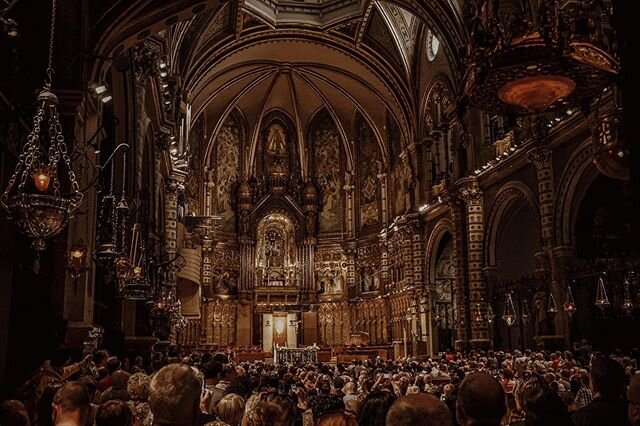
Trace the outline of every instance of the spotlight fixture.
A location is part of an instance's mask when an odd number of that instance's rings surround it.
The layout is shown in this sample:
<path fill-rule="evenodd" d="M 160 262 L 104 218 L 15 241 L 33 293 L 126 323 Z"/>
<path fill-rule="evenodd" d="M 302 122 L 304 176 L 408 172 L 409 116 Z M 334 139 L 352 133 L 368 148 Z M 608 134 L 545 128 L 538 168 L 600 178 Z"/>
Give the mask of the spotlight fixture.
<path fill-rule="evenodd" d="M 107 95 L 105 96 L 104 96 L 100 99 L 103 104 L 109 103 L 113 98 L 112 95 Z"/>

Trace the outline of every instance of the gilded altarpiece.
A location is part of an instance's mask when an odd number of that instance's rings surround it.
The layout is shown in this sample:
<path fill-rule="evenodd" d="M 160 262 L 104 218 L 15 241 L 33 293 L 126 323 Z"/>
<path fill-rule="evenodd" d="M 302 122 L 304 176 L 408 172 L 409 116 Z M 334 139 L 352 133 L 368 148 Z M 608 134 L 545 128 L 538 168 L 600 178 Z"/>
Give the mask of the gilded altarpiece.
<path fill-rule="evenodd" d="M 348 302 L 328 302 L 320 304 L 318 314 L 321 341 L 325 344 L 330 345 L 343 345 L 349 343 L 351 326 L 349 305 Z"/>
<path fill-rule="evenodd" d="M 339 246 L 319 249 L 315 254 L 315 263 L 314 267 L 316 276 L 315 280 L 318 287 L 321 299 L 333 299 L 342 297 L 345 291 L 347 274 L 347 257 Z"/>

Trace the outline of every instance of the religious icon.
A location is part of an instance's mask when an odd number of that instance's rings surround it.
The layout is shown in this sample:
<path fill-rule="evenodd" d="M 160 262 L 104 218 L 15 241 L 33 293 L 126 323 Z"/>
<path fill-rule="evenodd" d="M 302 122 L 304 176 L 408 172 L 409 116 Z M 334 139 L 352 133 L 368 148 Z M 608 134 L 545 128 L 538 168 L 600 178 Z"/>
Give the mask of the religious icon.
<path fill-rule="evenodd" d="M 284 154 L 286 151 L 286 135 L 284 129 L 278 124 L 272 124 L 268 131 L 267 140 L 266 148 L 267 146 L 267 151 L 271 154 Z"/>

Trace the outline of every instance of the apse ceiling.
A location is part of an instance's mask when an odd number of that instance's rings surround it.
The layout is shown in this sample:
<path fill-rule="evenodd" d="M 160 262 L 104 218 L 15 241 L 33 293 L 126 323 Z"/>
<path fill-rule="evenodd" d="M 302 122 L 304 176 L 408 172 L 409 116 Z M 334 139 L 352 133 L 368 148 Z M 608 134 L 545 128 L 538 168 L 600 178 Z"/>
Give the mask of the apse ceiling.
<path fill-rule="evenodd" d="M 385 140 L 388 119 L 397 121 L 404 141 L 412 140 L 417 108 L 414 101 L 416 63 L 419 58 L 418 38 L 426 36 L 430 29 L 410 11 L 390 2 L 370 0 L 246 0 L 242 2 L 226 2 L 220 8 L 203 12 L 169 27 L 164 33 L 170 52 L 170 65 L 174 73 L 182 76 L 184 89 L 190 94 L 194 119 L 205 116 L 209 136 L 213 138 L 233 109 L 238 110 L 253 127 L 248 136 L 255 139 L 263 116 L 274 108 L 286 111 L 294 120 L 299 131 L 304 132 L 313 115 L 321 109 L 326 109 L 333 118 L 345 140 L 349 140 L 356 112 L 363 115 L 380 141 Z"/>

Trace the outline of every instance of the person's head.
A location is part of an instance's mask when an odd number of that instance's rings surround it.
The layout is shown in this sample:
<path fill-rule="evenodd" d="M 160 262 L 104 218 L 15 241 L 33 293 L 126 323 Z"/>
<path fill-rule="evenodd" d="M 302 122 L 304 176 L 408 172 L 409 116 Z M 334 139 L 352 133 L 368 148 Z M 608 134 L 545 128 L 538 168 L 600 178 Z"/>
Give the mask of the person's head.
<path fill-rule="evenodd" d="M 516 388 L 514 392 L 516 405 L 519 410 L 525 412 L 526 426 L 540 426 L 544 425 L 555 426 L 559 426 L 571 424 L 569 415 L 566 406 L 557 392 L 553 390 L 543 376 L 535 373 L 528 374 L 516 384 Z"/>
<path fill-rule="evenodd" d="M 413 426 L 418 424 L 451 425 L 452 421 L 451 413 L 445 404 L 432 395 L 426 394 L 410 394 L 399 398 L 393 403 L 386 416 L 386 426 Z"/>
<path fill-rule="evenodd" d="M 231 426 L 240 426 L 243 417 L 245 406 L 245 401 L 241 396 L 234 394 L 226 394 L 219 402 L 216 408 L 217 416 L 224 422 Z"/>
<path fill-rule="evenodd" d="M 154 425 L 169 425 L 186 426 L 195 424 L 199 413 L 199 407 L 201 387 L 200 381 L 192 369 L 188 366 L 180 364 L 169 364 L 158 371 L 151 381 L 150 386 L 149 404 L 153 415 Z"/>
<path fill-rule="evenodd" d="M 330 413 L 322 415 L 316 422 L 315 425 L 318 426 L 358 426 L 358 423 L 354 414 L 350 412 L 342 411 L 338 412 Z"/>
<path fill-rule="evenodd" d="M 6 400 L 0 404 L 0 425 L 7 426 L 30 426 L 30 418 L 24 405 L 21 401 L 15 400 Z"/>
<path fill-rule="evenodd" d="M 106 363 L 106 367 L 108 371 L 109 374 L 113 374 L 113 373 L 121 368 L 121 363 L 119 359 L 115 356 L 110 356 L 112 357 L 109 357 Z"/>
<path fill-rule="evenodd" d="M 462 425 L 499 425 L 506 411 L 505 400 L 505 395 L 502 387 L 493 377 L 486 373 L 480 372 L 474 372 L 466 376 L 461 383 L 458 392 L 456 404 L 456 414 L 458 422 Z"/>
<path fill-rule="evenodd" d="M 232 364 L 225 364 L 222 369 L 221 376 L 222 380 L 228 381 L 230 382 L 234 380 L 237 376 L 237 371 L 234 365 Z"/>
<path fill-rule="evenodd" d="M 357 417 L 358 423 L 363 425 L 380 426 L 384 426 L 387 413 L 396 399 L 395 395 L 393 393 L 385 391 L 377 391 L 368 394 L 366 398 L 361 402 Z"/>
<path fill-rule="evenodd" d="M 150 386 L 150 378 L 144 373 L 134 373 L 129 379 L 127 383 L 127 391 L 131 400 L 134 401 L 146 402 L 149 398 Z"/>
<path fill-rule="evenodd" d="M 109 356 L 108 352 L 105 350 L 99 350 L 94 353 L 93 357 L 93 361 L 97 368 L 100 368 L 105 367 Z"/>
<path fill-rule="evenodd" d="M 591 375 L 591 383 L 592 391 L 602 396 L 613 398 L 618 398 L 623 396 L 625 383 L 625 375 L 623 367 L 616 361 L 612 359 L 604 357 L 599 357 L 592 360 Z"/>
<path fill-rule="evenodd" d="M 116 370 L 112 375 L 112 380 L 111 384 L 114 389 L 122 390 L 126 390 L 128 381 L 130 377 L 129 373 L 123 370 Z"/>
<path fill-rule="evenodd" d="M 344 380 L 342 377 L 338 376 L 339 377 L 335 377 L 333 381 L 333 386 L 336 391 L 341 391 L 345 384 Z"/>
<path fill-rule="evenodd" d="M 628 410 L 628 415 L 631 426 L 640 426 L 640 374 L 636 373 L 632 379 L 629 385 L 627 390 Z"/>
<path fill-rule="evenodd" d="M 53 425 L 53 399 L 58 390 L 62 387 L 63 383 L 58 381 L 55 381 L 48 384 L 45 388 L 40 399 L 37 404 L 37 417 L 39 425 L 46 426 Z"/>
<path fill-rule="evenodd" d="M 343 392 L 348 395 L 351 395 L 355 393 L 356 391 L 356 386 L 355 382 L 347 382 L 343 388 Z"/>
<path fill-rule="evenodd" d="M 68 382 L 61 387 L 55 394 L 53 398 L 53 411 L 54 425 L 64 421 L 68 424 L 71 423 L 81 426 L 85 425 L 90 406 L 90 399 L 89 394 L 85 386 L 78 382 Z"/>
<path fill-rule="evenodd" d="M 220 380 L 220 373 L 221 375 L 223 365 L 218 362 L 214 360 L 211 360 L 204 364 L 201 370 L 204 376 L 205 380 L 209 383 L 214 383 Z"/>
<path fill-rule="evenodd" d="M 285 394 L 280 394 L 276 392 L 270 392 L 262 395 L 259 402 L 256 406 L 255 411 L 255 415 L 251 416 L 253 420 L 253 425 L 276 426 L 291 426 L 302 420 L 297 417 L 297 402 L 292 396 Z"/>
<path fill-rule="evenodd" d="M 128 405 L 124 402 L 120 400 L 111 400 L 99 406 L 95 418 L 95 426 L 131 426 L 133 423 L 133 418 L 132 413 Z"/>

